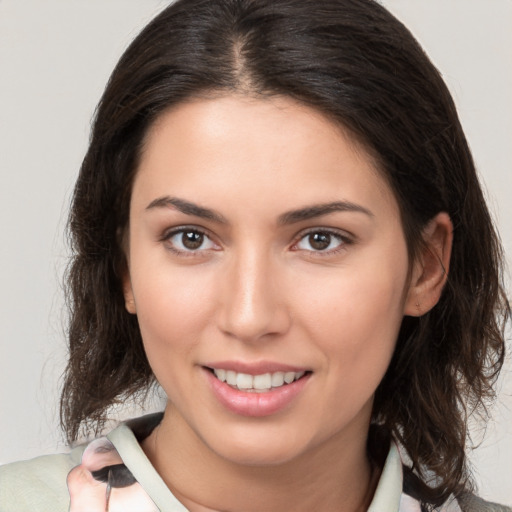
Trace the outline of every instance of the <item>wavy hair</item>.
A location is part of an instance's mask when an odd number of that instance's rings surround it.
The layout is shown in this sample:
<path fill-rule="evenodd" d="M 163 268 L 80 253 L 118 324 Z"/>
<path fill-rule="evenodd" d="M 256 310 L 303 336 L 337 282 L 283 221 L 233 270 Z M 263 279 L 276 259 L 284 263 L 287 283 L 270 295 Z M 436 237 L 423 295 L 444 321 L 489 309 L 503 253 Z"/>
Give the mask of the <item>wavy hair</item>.
<path fill-rule="evenodd" d="M 177 0 L 156 17 L 129 46 L 113 72 L 96 112 L 90 142 L 74 191 L 69 220 L 69 235 L 73 254 L 67 275 L 69 310 L 69 358 L 61 399 L 61 422 L 69 440 L 102 429 L 109 406 L 145 393 L 155 380 L 143 349 L 137 318 L 126 312 L 121 282 L 126 263 L 120 241 L 127 224 L 131 189 L 145 135 L 152 123 L 170 107 L 192 97 L 239 93 L 260 97 L 285 95 L 316 109 L 349 130 L 376 160 L 399 204 L 404 231 L 411 259 L 419 251 L 423 226 L 441 210 L 449 213 L 455 230 L 449 276 L 439 304 L 421 318 L 404 317 L 394 356 L 374 399 L 373 422 L 404 446 L 412 462 L 413 470 L 422 478 L 421 493 L 428 508 L 471 486 L 465 451 L 468 438 L 467 418 L 494 397 L 493 387 L 504 358 L 504 326 L 511 312 L 502 286 L 502 251 L 477 178 L 474 163 L 449 92 L 440 75 L 407 29 L 375 0 Z"/>

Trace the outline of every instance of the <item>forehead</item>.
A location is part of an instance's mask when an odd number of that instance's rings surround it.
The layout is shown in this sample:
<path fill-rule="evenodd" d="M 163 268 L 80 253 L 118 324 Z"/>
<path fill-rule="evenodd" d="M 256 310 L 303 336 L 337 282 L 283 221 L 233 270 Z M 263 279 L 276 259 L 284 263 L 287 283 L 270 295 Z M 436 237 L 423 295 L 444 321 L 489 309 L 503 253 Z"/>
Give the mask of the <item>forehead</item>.
<path fill-rule="evenodd" d="M 213 143 L 225 136 L 237 135 L 241 139 L 246 138 L 247 144 L 258 131 L 257 143 L 266 143 L 275 146 L 283 142 L 286 148 L 294 139 L 298 142 L 304 142 L 305 137 L 310 138 L 312 144 L 305 147 L 306 150 L 314 144 L 318 147 L 320 136 L 326 146 L 340 137 L 356 153 L 369 162 L 371 167 L 377 170 L 377 165 L 370 153 L 345 126 L 330 118 L 319 110 L 286 96 L 281 95 L 258 97 L 237 93 L 227 95 L 213 94 L 206 96 L 194 97 L 174 105 L 162 113 L 150 127 L 145 137 L 142 154 L 147 153 L 148 149 L 175 129 L 188 138 L 189 142 L 200 141 L 202 145 L 209 140 Z M 276 133 L 268 128 L 275 128 L 280 127 L 281 137 L 275 138 Z"/>
<path fill-rule="evenodd" d="M 393 194 L 370 154 L 343 128 L 316 110 L 286 97 L 257 99 L 240 96 L 226 96 L 209 99 L 195 99 L 179 104 L 162 114 L 149 131 L 146 137 L 134 186 L 134 193 L 148 201 L 163 193 L 187 197 L 191 194 L 200 202 L 218 202 L 226 206 L 239 197 L 249 201 L 245 206 L 256 211 L 261 202 L 268 207 L 269 201 L 276 208 L 296 207 L 293 202 L 305 203 L 344 199 L 355 200 L 369 204 L 378 198 L 394 210 L 397 206 Z"/>

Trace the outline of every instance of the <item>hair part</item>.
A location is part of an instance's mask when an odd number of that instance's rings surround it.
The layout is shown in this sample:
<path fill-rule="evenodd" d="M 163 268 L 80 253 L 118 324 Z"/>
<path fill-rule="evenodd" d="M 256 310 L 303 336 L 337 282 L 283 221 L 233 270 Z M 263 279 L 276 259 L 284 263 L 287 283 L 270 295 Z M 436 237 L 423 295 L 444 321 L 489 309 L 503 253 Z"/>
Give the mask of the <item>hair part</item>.
<path fill-rule="evenodd" d="M 113 72 L 97 110 L 90 141 L 73 196 L 68 228 L 73 255 L 67 274 L 69 310 L 69 359 L 61 399 L 61 422 L 71 442 L 82 434 L 101 431 L 109 408 L 133 396 L 143 396 L 155 381 L 144 351 L 136 317 L 126 312 L 122 287 L 126 264 L 121 239 L 128 223 L 131 189 L 149 128 L 167 109 L 189 99 L 220 94 L 242 94 L 258 97 L 287 96 L 313 108 L 349 131 L 374 159 L 397 199 L 410 256 L 414 258 L 422 244 L 421 231 L 438 212 L 448 212 L 455 228 L 449 278 L 438 305 L 421 318 L 404 317 L 392 362 L 375 395 L 373 419 L 388 435 L 393 435 L 406 448 L 415 470 L 425 479 L 431 473 L 437 478 L 421 489 L 426 505 L 432 507 L 471 486 L 465 453 L 468 417 L 495 397 L 493 387 L 504 359 L 504 325 L 510 313 L 502 282 L 502 251 L 477 178 L 474 163 L 450 95 L 440 75 L 407 29 L 374 0 L 281 0 L 177 0 L 154 19 L 129 46 Z"/>

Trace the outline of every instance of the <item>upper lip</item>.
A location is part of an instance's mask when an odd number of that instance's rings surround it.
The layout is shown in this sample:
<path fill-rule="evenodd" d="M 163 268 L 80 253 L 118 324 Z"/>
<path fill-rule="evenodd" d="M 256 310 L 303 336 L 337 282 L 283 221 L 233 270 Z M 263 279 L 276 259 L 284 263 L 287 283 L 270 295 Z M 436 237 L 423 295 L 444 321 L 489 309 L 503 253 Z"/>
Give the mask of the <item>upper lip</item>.
<path fill-rule="evenodd" d="M 211 369 L 221 369 L 252 375 L 259 375 L 268 373 L 283 372 L 303 372 L 310 371 L 309 368 L 270 361 L 247 362 L 243 361 L 218 361 L 214 362 L 210 362 L 203 365 L 204 366 Z"/>

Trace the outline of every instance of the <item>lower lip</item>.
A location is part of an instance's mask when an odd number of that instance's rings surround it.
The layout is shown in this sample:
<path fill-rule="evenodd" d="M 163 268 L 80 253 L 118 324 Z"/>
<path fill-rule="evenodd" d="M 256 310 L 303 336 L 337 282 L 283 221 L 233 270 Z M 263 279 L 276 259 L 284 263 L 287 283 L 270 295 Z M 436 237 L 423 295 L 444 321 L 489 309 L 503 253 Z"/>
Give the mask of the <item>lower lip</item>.
<path fill-rule="evenodd" d="M 308 373 L 299 379 L 289 384 L 263 392 L 247 392 L 232 387 L 226 383 L 219 380 L 215 376 L 210 370 L 203 368 L 208 380 L 213 393 L 221 404 L 230 411 L 240 416 L 259 417 L 268 416 L 285 410 L 298 395 L 302 392 L 308 381 L 311 374 Z"/>

